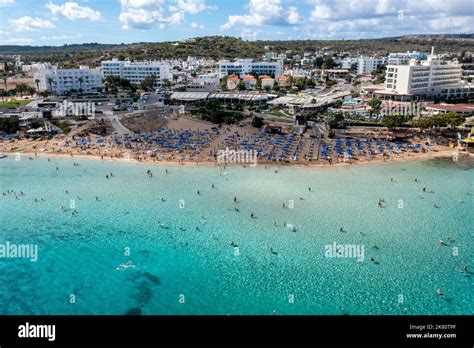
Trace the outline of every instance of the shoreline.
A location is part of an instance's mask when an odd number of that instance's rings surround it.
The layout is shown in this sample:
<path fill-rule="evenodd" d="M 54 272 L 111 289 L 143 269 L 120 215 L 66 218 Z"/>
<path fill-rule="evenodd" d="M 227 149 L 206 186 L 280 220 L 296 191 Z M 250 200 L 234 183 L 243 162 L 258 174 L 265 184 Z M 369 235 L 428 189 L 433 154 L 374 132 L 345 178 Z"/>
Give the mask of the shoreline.
<path fill-rule="evenodd" d="M 370 165 L 387 164 L 408 162 L 418 160 L 452 157 L 456 149 L 444 149 L 425 153 L 418 153 L 410 155 L 405 154 L 400 157 L 394 157 L 385 161 L 381 158 L 357 160 L 352 160 L 351 163 L 344 163 L 342 162 L 331 165 L 327 163 L 289 163 L 262 161 L 257 162 L 257 167 L 291 168 L 291 167 L 303 169 L 323 169 L 344 168 L 346 169 L 354 167 Z M 223 164 L 218 164 L 216 160 L 210 161 L 191 161 L 187 160 L 182 162 L 175 161 L 157 160 L 154 161 L 150 159 L 141 160 L 121 158 L 115 157 L 116 158 L 105 157 L 102 159 L 99 155 L 83 154 L 70 154 L 54 152 L 50 153 L 25 151 L 27 152 L 15 151 L 5 151 L 1 152 L 8 155 L 19 154 L 30 157 L 61 158 L 75 159 L 75 158 L 92 160 L 104 162 L 129 163 L 181 167 L 208 167 L 212 166 L 219 167 L 223 167 Z M 249 164 L 232 163 L 224 165 L 227 167 L 242 167 L 251 168 Z"/>

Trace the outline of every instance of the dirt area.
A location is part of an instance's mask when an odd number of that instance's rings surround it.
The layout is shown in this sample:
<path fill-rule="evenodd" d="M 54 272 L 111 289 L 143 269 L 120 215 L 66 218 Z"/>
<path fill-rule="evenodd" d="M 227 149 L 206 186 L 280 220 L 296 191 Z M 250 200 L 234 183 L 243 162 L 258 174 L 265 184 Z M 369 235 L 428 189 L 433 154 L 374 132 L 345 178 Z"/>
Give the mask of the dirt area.
<path fill-rule="evenodd" d="M 164 127 L 168 127 L 168 120 L 162 117 L 158 116 L 129 116 L 121 118 L 121 123 L 127 128 L 133 132 L 137 131 L 138 132 L 145 133 L 152 132 Z"/>

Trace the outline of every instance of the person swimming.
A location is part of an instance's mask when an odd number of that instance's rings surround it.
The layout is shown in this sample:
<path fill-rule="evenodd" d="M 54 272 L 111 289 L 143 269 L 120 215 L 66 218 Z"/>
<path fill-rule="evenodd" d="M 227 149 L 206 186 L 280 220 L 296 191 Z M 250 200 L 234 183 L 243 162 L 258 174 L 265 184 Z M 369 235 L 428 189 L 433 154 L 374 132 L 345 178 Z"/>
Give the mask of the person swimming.
<path fill-rule="evenodd" d="M 441 239 L 439 242 L 440 245 L 442 246 L 446 246 L 447 245 L 445 241 Z"/>
<path fill-rule="evenodd" d="M 201 194 L 199 190 L 198 189 L 197 193 L 199 196 Z"/>
<path fill-rule="evenodd" d="M 345 233 L 347 232 L 343 229 L 343 228 L 342 226 L 340 229 L 340 232 Z"/>
<path fill-rule="evenodd" d="M 436 292 L 440 297 L 444 298 L 445 296 L 443 292 L 442 293 L 441 289 L 437 289 Z"/>
<path fill-rule="evenodd" d="M 436 208 L 441 208 L 436 204 L 432 205 Z"/>
<path fill-rule="evenodd" d="M 250 216 L 252 217 L 250 218 L 255 218 L 255 216 L 253 212 L 252 212 Z"/>
<path fill-rule="evenodd" d="M 234 197 L 234 203 L 237 203 L 237 197 Z"/>
<path fill-rule="evenodd" d="M 236 208 L 234 208 L 236 212 L 240 212 L 240 210 L 239 209 L 235 207 Z"/>
<path fill-rule="evenodd" d="M 161 202 L 166 202 L 166 200 L 163 196 L 161 199 Z"/>
<path fill-rule="evenodd" d="M 100 200 L 98 196 L 96 196 L 96 201 L 100 201 Z"/>
<path fill-rule="evenodd" d="M 235 243 L 232 239 L 230 242 L 230 245 L 233 247 L 235 247 Z"/>
<path fill-rule="evenodd" d="M 213 188 L 211 189 L 215 189 L 215 185 L 213 183 L 211 187 Z"/>

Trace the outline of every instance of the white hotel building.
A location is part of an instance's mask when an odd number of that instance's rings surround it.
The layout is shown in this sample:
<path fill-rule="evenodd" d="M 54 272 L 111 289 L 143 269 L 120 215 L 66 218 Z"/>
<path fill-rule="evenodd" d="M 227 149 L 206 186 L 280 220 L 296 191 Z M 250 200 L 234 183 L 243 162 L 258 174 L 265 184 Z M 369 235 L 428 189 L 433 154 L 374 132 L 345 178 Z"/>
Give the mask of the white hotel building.
<path fill-rule="evenodd" d="M 39 81 L 39 88 L 41 92 L 47 90 L 57 95 L 62 95 L 68 92 L 75 91 L 79 92 L 81 89 L 83 93 L 97 92 L 97 88 L 103 87 L 102 81 L 102 77 L 100 69 L 91 69 L 87 66 L 82 66 L 78 69 L 59 69 L 56 66 L 40 69 L 34 74 L 34 79 Z"/>
<path fill-rule="evenodd" d="M 156 61 L 133 62 L 129 61 L 119 61 L 118 59 L 111 60 L 102 62 L 102 75 L 105 79 L 108 76 L 116 76 L 128 80 L 133 84 L 138 85 L 148 76 L 155 76 L 157 81 L 161 83 L 165 80 L 172 81 L 172 75 L 170 66 L 167 63 Z"/>
<path fill-rule="evenodd" d="M 456 63 L 447 64 L 443 64 L 439 56 L 432 54 L 428 56 L 426 61 L 411 60 L 408 65 L 387 65 L 385 90 L 379 92 L 381 95 L 393 97 L 393 99 L 407 100 L 418 99 L 423 99 L 427 97 L 446 99 L 455 99 L 469 97 L 473 97 L 474 86 L 461 83 L 461 77 L 462 71 L 461 66 Z"/>
<path fill-rule="evenodd" d="M 268 75 L 273 76 L 276 78 L 280 77 L 283 73 L 284 69 L 284 65 L 282 59 L 275 62 L 266 62 L 264 61 L 258 62 L 251 59 L 240 59 L 233 62 L 227 60 L 223 60 L 219 61 L 219 78 L 222 78 L 228 75 L 236 74 L 242 78 L 247 74 L 253 73 L 257 75 Z"/>
<path fill-rule="evenodd" d="M 356 65 L 357 63 L 357 73 L 360 75 L 364 73 L 370 73 L 374 70 L 375 70 L 379 68 L 385 63 L 386 59 L 382 57 L 376 57 L 360 56 L 357 60 Z"/>

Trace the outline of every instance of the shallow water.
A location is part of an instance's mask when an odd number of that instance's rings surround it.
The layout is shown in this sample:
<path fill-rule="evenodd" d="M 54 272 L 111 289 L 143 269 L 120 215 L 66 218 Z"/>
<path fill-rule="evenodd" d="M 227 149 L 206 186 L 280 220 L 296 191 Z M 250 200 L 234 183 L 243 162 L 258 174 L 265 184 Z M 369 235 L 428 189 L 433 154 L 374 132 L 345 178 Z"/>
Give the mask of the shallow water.
<path fill-rule="evenodd" d="M 10 157 L 0 161 L 0 191 L 23 191 L 26 195 L 16 198 L 11 194 L 0 196 L 0 243 L 38 244 L 39 260 L 0 258 L 0 314 L 385 314 L 474 314 L 474 250 L 474 168 L 440 159 L 333 169 L 277 168 L 228 168 L 224 171 L 216 167 L 163 167 L 141 164 L 77 160 L 54 159 L 49 162 L 44 158 L 16 162 Z M 364 259 L 326 257 L 325 246 L 332 243 L 364 246 Z M 469 265 L 472 274 L 459 272 L 465 265 Z M 435 294 L 438 287 L 445 293 L 445 299 Z M 151 180 L 145 173 L 149 168 L 155 173 Z M 71 199 L 78 214 L 72 216 Z M 439 239 L 447 240 L 447 246 L 439 246 Z M 379 197 L 384 199 L 383 208 L 378 207 Z M 106 179 L 105 174 L 113 172 L 114 178 Z M 158 219 L 167 226 L 161 229 Z"/>

